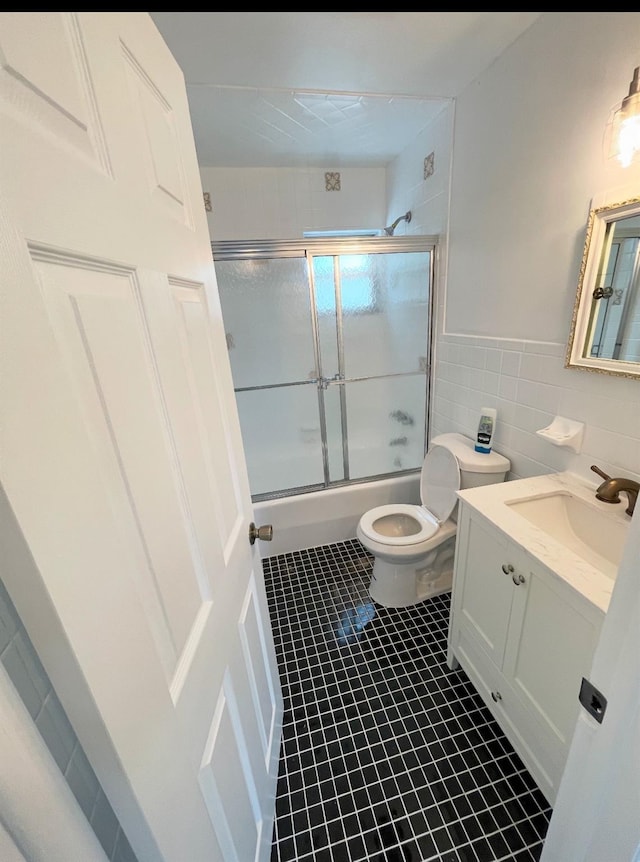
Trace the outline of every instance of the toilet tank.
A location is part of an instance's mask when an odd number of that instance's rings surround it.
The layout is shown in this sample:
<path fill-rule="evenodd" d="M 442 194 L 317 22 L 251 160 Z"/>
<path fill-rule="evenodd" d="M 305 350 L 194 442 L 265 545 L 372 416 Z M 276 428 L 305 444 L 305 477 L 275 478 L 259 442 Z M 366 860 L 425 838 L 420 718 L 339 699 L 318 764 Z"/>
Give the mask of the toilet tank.
<path fill-rule="evenodd" d="M 493 450 L 489 453 L 481 453 L 475 451 L 473 440 L 461 434 L 452 432 L 438 435 L 431 440 L 431 445 L 439 445 L 445 447 L 455 455 L 459 465 L 461 478 L 460 485 L 462 489 L 503 482 L 510 468 L 510 460 Z"/>

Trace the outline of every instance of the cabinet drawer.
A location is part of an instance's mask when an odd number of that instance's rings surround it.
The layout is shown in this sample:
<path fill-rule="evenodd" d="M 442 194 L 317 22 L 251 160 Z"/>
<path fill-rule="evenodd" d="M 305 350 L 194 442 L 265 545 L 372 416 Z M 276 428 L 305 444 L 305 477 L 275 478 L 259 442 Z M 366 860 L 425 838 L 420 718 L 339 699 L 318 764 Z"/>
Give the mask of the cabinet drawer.
<path fill-rule="evenodd" d="M 514 690 L 491 661 L 484 650 L 475 641 L 473 635 L 461 627 L 453 646 L 453 653 L 487 706 L 551 805 L 553 805 L 566 759 L 566 753 L 554 742 L 550 742 L 547 736 L 532 718 Z"/>

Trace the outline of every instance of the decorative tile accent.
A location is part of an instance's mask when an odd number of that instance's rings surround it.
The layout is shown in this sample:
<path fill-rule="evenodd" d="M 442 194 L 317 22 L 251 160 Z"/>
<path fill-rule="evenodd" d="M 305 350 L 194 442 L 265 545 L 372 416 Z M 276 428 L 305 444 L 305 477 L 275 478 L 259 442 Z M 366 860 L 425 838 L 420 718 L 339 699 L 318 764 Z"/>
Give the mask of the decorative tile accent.
<path fill-rule="evenodd" d="M 423 177 L 425 180 L 432 176 L 434 172 L 434 159 L 435 155 L 432 151 L 424 160 L 424 172 Z"/>
<path fill-rule="evenodd" d="M 368 590 L 373 559 L 356 538 L 339 543 L 266 558 L 263 567 L 284 700 L 283 730 L 271 862 L 392 862 L 462 862 L 487 862 L 510 859 L 520 862 L 539 862 L 551 812 L 548 804 L 462 669 L 450 670 L 446 663 L 450 594 L 442 594 L 409 608 L 387 609 L 372 602 Z"/>
<path fill-rule="evenodd" d="M 325 172 L 325 191 L 341 191 L 341 176 L 339 172 Z"/>
<path fill-rule="evenodd" d="M 208 212 L 212 212 L 212 205 L 211 201 L 210 194 L 209 192 L 204 192 L 203 195 L 205 211 Z"/>

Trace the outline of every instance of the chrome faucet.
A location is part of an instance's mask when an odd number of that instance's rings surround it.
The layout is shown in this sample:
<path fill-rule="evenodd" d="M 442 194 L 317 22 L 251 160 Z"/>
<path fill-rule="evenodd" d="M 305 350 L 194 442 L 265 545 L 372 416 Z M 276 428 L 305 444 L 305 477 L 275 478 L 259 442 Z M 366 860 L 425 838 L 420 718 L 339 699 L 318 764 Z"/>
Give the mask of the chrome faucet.
<path fill-rule="evenodd" d="M 620 503 L 619 492 L 625 492 L 628 498 L 628 506 L 625 513 L 632 516 L 640 489 L 640 484 L 632 479 L 626 478 L 612 478 L 595 465 L 591 465 L 591 469 L 605 480 L 596 490 L 596 498 L 607 503 Z"/>

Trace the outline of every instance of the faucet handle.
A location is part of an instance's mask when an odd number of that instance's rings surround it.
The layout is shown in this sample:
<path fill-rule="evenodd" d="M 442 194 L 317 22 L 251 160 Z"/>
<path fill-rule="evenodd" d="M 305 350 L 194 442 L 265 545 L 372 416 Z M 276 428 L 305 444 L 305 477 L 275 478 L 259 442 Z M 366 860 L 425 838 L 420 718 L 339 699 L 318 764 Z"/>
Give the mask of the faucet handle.
<path fill-rule="evenodd" d="M 597 466 L 595 465 L 591 465 L 591 470 L 593 471 L 606 481 L 611 479 L 612 478 Z"/>

